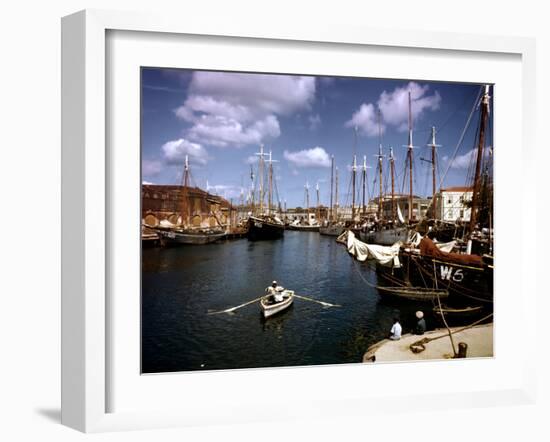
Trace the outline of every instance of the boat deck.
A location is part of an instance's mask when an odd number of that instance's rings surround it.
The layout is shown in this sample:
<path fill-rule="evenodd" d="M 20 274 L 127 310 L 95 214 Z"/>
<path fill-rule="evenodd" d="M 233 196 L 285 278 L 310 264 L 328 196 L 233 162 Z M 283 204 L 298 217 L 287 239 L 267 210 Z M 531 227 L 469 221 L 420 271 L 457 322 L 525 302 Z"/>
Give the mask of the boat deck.
<path fill-rule="evenodd" d="M 453 357 L 453 352 L 450 340 L 446 329 L 435 329 L 437 330 L 427 332 L 423 335 L 419 335 L 407 334 L 402 336 L 400 340 L 394 341 L 387 339 L 380 341 L 369 348 L 363 357 L 363 362 L 389 362 L 423 360 L 446 359 Z M 493 323 L 476 326 L 453 334 L 455 345 L 457 348 L 459 342 L 464 342 L 468 344 L 467 355 L 468 358 L 483 357 L 493 357 Z M 433 338 L 442 335 L 446 336 L 425 344 L 426 349 L 419 353 L 413 353 L 410 349 L 411 344 L 425 338 Z M 460 330 L 461 327 L 451 328 L 451 331 Z"/>

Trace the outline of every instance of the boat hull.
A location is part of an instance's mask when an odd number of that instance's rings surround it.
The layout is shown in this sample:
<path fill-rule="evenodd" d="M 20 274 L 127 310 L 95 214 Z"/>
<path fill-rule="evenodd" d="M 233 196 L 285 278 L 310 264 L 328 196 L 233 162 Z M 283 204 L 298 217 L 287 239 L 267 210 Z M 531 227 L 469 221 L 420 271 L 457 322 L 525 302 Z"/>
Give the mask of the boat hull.
<path fill-rule="evenodd" d="M 489 306 L 493 301 L 493 266 L 486 264 L 475 265 L 471 264 L 467 265 L 455 261 L 438 259 L 432 256 L 402 251 L 399 255 L 401 267 L 392 269 L 385 267 L 377 266 L 377 271 L 383 280 L 387 274 L 389 280 L 398 280 L 407 286 L 443 289 L 449 291 L 449 301 L 454 305 L 458 306 L 470 304 L 475 300 Z"/>
<path fill-rule="evenodd" d="M 254 217 L 250 217 L 248 221 L 248 229 L 247 238 L 252 241 L 265 240 L 273 240 L 282 238 L 284 234 L 284 224 L 280 224 L 272 222 L 259 218 Z"/>
<path fill-rule="evenodd" d="M 344 231 L 345 230 L 344 226 L 336 225 L 330 225 L 328 226 L 323 226 L 319 228 L 319 233 L 322 235 L 329 236 L 333 236 L 337 237 L 341 235 Z"/>
<path fill-rule="evenodd" d="M 369 244 L 374 244 L 390 246 L 394 244 L 399 241 L 406 242 L 408 238 L 409 230 L 407 227 L 397 227 L 399 228 L 394 228 L 375 231 L 367 232 L 360 232 L 359 235 L 360 240 Z"/>
<path fill-rule="evenodd" d="M 159 231 L 159 234 L 162 240 L 165 244 L 180 245 L 203 245 L 213 243 L 222 239 L 225 237 L 225 233 L 199 233 L 201 232 L 194 233 L 171 231 Z"/>
<path fill-rule="evenodd" d="M 318 226 L 298 225 L 292 225 L 292 224 L 287 227 L 290 230 L 300 231 L 311 232 L 319 232 L 320 227 Z"/>
<path fill-rule="evenodd" d="M 278 303 L 272 304 L 269 302 L 271 295 L 266 296 L 261 299 L 260 304 L 262 312 L 264 318 L 268 318 L 277 314 L 287 309 L 292 305 L 294 297 L 292 293 L 286 298 L 282 301 Z"/>

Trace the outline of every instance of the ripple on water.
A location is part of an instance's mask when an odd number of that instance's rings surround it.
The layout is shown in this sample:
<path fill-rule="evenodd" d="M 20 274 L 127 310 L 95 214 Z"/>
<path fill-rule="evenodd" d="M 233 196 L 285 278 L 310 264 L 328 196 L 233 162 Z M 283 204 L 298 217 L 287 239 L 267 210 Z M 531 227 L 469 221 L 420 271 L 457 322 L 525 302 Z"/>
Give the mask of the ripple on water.
<path fill-rule="evenodd" d="M 370 281 L 376 281 L 376 274 L 365 265 L 356 267 L 345 249 L 331 238 L 314 233 L 287 231 L 283 240 L 259 242 L 250 242 L 245 239 L 204 246 L 142 250 L 142 368 L 144 372 L 153 372 L 328 364 L 360 362 L 366 348 L 386 335 L 390 327 L 395 305 L 382 302 L 378 294 L 363 282 L 357 272 L 364 272 Z M 341 308 L 326 308 L 318 304 L 296 298 L 291 308 L 277 316 L 264 320 L 257 303 L 245 307 L 232 314 L 208 315 L 209 311 L 235 306 L 260 296 L 273 279 L 302 295 L 341 305 Z"/>

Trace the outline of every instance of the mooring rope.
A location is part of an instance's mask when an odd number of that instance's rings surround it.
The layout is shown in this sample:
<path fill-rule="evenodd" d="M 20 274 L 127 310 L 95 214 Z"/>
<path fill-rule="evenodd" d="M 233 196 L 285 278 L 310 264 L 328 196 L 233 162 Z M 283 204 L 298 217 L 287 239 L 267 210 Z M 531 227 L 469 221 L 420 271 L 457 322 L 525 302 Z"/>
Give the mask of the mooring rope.
<path fill-rule="evenodd" d="M 424 347 L 424 345 L 435 340 L 443 338 L 449 336 L 445 333 L 439 336 L 431 338 L 424 338 L 411 344 L 410 347 L 417 346 Z M 451 330 L 451 334 L 456 334 L 463 331 L 471 328 L 488 319 L 494 315 L 492 313 L 480 319 L 469 325 L 459 329 L 452 331 Z"/>
<path fill-rule="evenodd" d="M 352 258 L 354 263 L 355 268 L 357 272 L 363 281 L 369 286 L 378 290 L 383 291 L 394 293 L 404 293 L 402 294 L 420 293 L 429 295 L 430 294 L 434 295 L 439 293 L 447 295 L 448 291 L 443 289 L 434 289 L 426 287 L 414 287 L 402 285 L 402 286 L 389 287 L 381 286 L 372 283 L 365 278 L 359 269 L 356 260 Z"/>

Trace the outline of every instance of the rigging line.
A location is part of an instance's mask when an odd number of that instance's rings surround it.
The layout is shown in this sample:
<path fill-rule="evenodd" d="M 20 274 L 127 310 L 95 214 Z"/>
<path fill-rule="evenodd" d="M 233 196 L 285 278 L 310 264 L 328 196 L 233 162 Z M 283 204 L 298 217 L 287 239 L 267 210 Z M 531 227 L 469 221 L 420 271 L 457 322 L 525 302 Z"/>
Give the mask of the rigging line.
<path fill-rule="evenodd" d="M 473 152 L 474 154 L 470 160 L 468 167 L 467 182 L 469 182 L 473 183 L 475 174 L 475 166 L 477 155 L 477 150 L 475 144 L 474 144 L 470 152 Z M 474 137 L 474 142 L 478 139 L 479 135 L 479 131 L 481 123 L 481 113 L 480 113 L 477 126 Z"/>
<path fill-rule="evenodd" d="M 358 262 L 352 256 L 352 260 L 354 264 L 354 267 L 361 278 L 367 285 L 373 288 L 378 289 L 384 289 L 384 287 L 381 287 L 376 284 L 374 284 L 367 280 L 363 275 L 358 266 Z"/>
<path fill-rule="evenodd" d="M 440 189 L 444 180 L 455 158 L 459 148 L 463 141 L 465 135 L 469 126 L 474 113 L 477 107 L 477 104 L 482 95 L 483 87 L 481 86 L 475 100 L 463 131 L 455 148 L 454 152 L 447 165 L 447 168 L 439 184 Z"/>
<path fill-rule="evenodd" d="M 450 121 L 459 111 L 465 105 L 469 98 L 470 100 L 472 95 L 473 97 L 476 93 L 474 89 L 474 91 L 470 96 L 466 96 L 460 105 L 456 107 L 452 114 L 444 121 L 444 123 L 439 126 L 436 125 L 437 131 L 436 129 L 436 134 L 439 134 L 443 129 Z"/>

